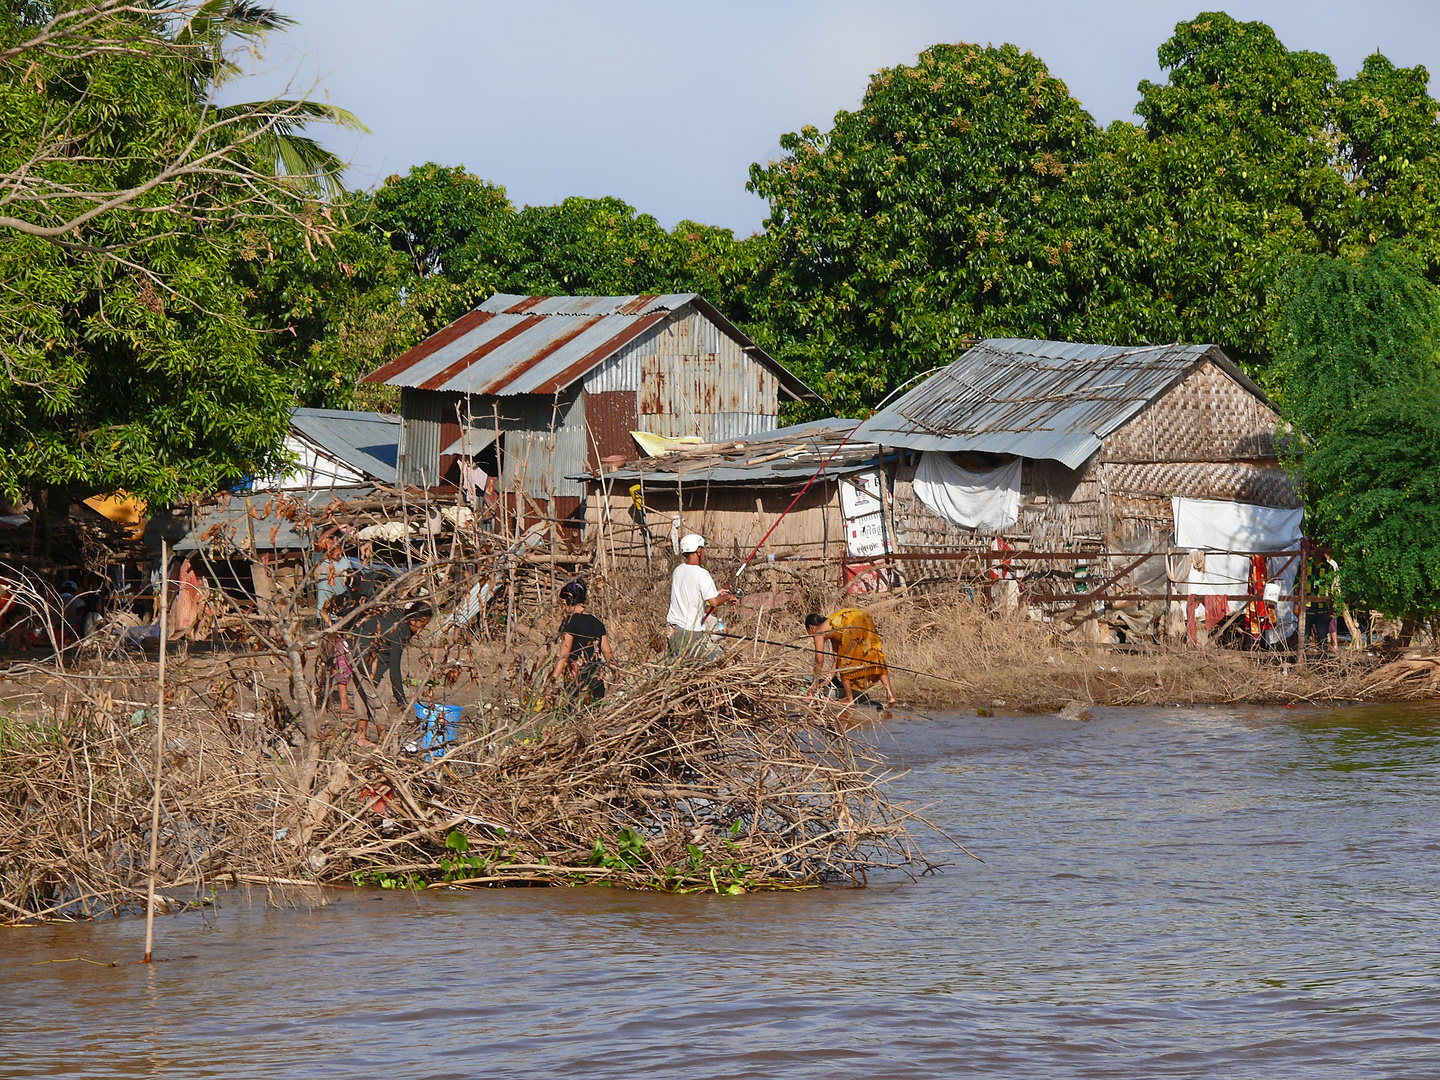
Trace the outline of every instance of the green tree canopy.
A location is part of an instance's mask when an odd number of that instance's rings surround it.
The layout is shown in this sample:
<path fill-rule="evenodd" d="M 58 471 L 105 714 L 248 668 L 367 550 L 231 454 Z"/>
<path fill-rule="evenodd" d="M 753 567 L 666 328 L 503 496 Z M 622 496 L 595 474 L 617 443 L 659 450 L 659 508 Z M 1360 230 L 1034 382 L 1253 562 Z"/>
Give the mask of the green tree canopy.
<path fill-rule="evenodd" d="M 1101 133 L 1088 115 L 1039 59 L 1010 45 L 993 47 L 937 45 L 920 55 L 914 65 L 884 69 L 872 79 L 859 110 L 839 113 L 828 134 L 811 127 L 782 138 L 783 159 L 751 169 L 750 188 L 770 202 L 761 320 L 767 342 L 839 411 L 855 413 L 905 379 L 953 358 L 967 338 L 996 334 L 1040 335 L 1080 321 L 1091 308 L 1108 302 L 1106 282 L 1113 260 L 1102 227 L 1104 197 L 1090 166 L 1100 149 Z"/>
<path fill-rule="evenodd" d="M 1440 392 L 1440 291 L 1420 274 L 1420 258 L 1387 241 L 1354 262 L 1339 257 L 1310 257 L 1291 266 L 1278 293 L 1274 347 L 1285 390 L 1283 411 L 1295 434 L 1290 446 L 1303 472 L 1311 537 L 1331 545 L 1342 563 L 1341 581 L 1346 600 L 1395 616 L 1428 616 L 1440 613 Z"/>
<path fill-rule="evenodd" d="M 1332 546 L 1341 563 L 1341 586 L 1346 602 L 1412 620 L 1440 616 L 1440 469 L 1440 383 L 1432 376 L 1420 383 L 1384 390 L 1365 412 L 1314 445 L 1305 461 L 1305 478 L 1311 489 L 1309 531 Z"/>
<path fill-rule="evenodd" d="M 1418 253 L 1431 280 L 1440 280 L 1440 127 L 1425 68 L 1399 69 L 1377 53 L 1352 79 L 1339 80 L 1333 62 L 1322 54 L 1287 49 L 1268 26 L 1211 11 L 1179 23 L 1157 54 L 1166 80 L 1140 83 L 1139 124 L 1117 123 L 1101 132 L 1039 60 L 1011 46 L 940 45 L 874 77 L 859 110 L 840 113 L 825 134 L 812 127 L 782 138 L 783 158 L 751 172 L 750 188 L 771 202 L 766 236 L 757 248 L 760 288 L 751 290 L 752 332 L 813 381 L 839 411 L 858 412 L 913 374 L 950 361 L 970 336 L 1013 334 L 1141 344 L 1180 340 L 1218 343 L 1271 386 L 1272 290 L 1295 254 L 1358 256 L 1387 237 Z"/>
<path fill-rule="evenodd" d="M 1379 397 L 1403 396 L 1408 387 L 1424 385 L 1440 371 L 1440 291 L 1421 276 L 1418 258 L 1391 241 L 1374 247 L 1355 263 L 1336 257 L 1313 257 L 1296 260 L 1277 287 L 1273 306 L 1277 313 L 1271 339 L 1285 414 L 1305 440 L 1320 441 L 1368 416 Z"/>
<path fill-rule="evenodd" d="M 1222 13 L 1205 13 L 1179 25 L 1157 54 L 1167 82 L 1142 81 L 1137 112 L 1143 119 L 1148 153 L 1135 155 L 1133 187 L 1142 193 L 1142 212 L 1130 219 L 1130 241 L 1141 253 L 1139 276 L 1172 308 L 1177 339 L 1220 343 L 1237 359 L 1254 363 L 1266 359 L 1265 307 L 1268 287 L 1291 254 L 1337 250 L 1347 186 L 1335 163 L 1337 149 L 1332 129 L 1336 74 L 1333 63 L 1322 54 L 1287 50 L 1265 23 L 1241 23 Z"/>
<path fill-rule="evenodd" d="M 0 190 L 5 198 L 0 263 L 0 484 L 10 498 L 48 486 L 98 492 L 123 488 L 158 502 L 189 491 L 211 491 L 275 464 L 289 416 L 292 377 L 267 349 L 231 271 L 246 234 L 258 226 L 293 234 L 301 244 L 321 245 L 335 228 L 333 213 L 309 200 L 313 177 L 285 174 L 279 147 L 313 112 L 302 103 L 274 101 L 219 110 L 212 106 L 214 80 L 227 70 L 221 35 L 268 26 L 268 10 L 237 2 L 132 4 L 56 2 L 6 6 L 0 16 Z M 195 31 L 200 16 L 211 18 L 203 34 Z"/>

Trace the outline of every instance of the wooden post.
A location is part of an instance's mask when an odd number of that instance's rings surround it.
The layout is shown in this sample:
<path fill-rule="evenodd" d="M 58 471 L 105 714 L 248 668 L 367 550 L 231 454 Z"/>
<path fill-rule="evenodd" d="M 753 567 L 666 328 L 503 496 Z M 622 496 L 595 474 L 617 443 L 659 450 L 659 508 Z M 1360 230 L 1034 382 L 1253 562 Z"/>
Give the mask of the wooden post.
<path fill-rule="evenodd" d="M 1307 667 L 1307 638 L 1306 616 L 1308 584 L 1308 573 L 1309 559 L 1305 543 L 1302 539 L 1296 604 L 1297 612 L 1297 646 L 1296 667 L 1303 670 Z"/>
<path fill-rule="evenodd" d="M 159 656 L 156 748 L 154 772 L 152 779 L 153 794 L 152 801 L 151 835 L 144 963 L 152 963 L 153 930 L 156 880 L 158 861 L 158 827 L 160 812 L 160 784 L 164 745 L 165 671 L 167 649 L 168 567 L 168 545 L 162 536 L 161 545 L 161 559 L 162 577 L 160 603 L 160 649 Z"/>
<path fill-rule="evenodd" d="M 494 443 L 496 460 L 496 486 L 498 502 L 497 511 L 500 519 L 499 523 L 502 539 L 508 545 L 509 533 L 506 518 L 505 495 L 501 480 L 503 475 L 500 419 L 498 415 L 498 396 L 492 402 L 492 407 L 495 435 Z M 509 639 L 509 634 L 507 628 L 507 644 Z"/>
<path fill-rule="evenodd" d="M 1161 637 L 1168 642 L 1172 600 L 1172 582 L 1170 566 L 1170 553 L 1168 548 L 1164 554 L 1165 594 L 1165 604 L 1161 627 Z"/>

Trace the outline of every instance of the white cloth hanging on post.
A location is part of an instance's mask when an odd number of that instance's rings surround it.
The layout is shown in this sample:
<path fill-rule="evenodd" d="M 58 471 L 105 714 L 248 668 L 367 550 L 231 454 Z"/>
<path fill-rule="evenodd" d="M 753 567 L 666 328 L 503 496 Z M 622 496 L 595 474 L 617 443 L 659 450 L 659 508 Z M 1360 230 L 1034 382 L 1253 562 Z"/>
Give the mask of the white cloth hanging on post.
<path fill-rule="evenodd" d="M 1172 497 L 1176 546 L 1205 551 L 1198 567 L 1192 553 L 1191 568 L 1184 594 L 1247 594 L 1250 578 L 1248 554 L 1229 555 L 1223 552 L 1261 552 L 1298 550 L 1301 542 L 1303 510 L 1274 508 L 1245 503 Z M 1282 584 L 1285 594 L 1292 594 L 1299 560 L 1271 557 L 1267 561 L 1268 577 Z M 1281 638 L 1296 626 L 1292 603 L 1278 605 Z M 1242 609 L 1244 602 L 1231 600 L 1228 607 L 1232 613 Z"/>
<path fill-rule="evenodd" d="M 926 451 L 921 456 L 913 483 L 914 494 L 928 510 L 950 523 L 966 528 L 999 531 L 1013 526 L 1018 519 L 1023 458 L 1018 457 L 997 468 L 984 472 L 971 472 L 960 467 L 945 452 Z"/>

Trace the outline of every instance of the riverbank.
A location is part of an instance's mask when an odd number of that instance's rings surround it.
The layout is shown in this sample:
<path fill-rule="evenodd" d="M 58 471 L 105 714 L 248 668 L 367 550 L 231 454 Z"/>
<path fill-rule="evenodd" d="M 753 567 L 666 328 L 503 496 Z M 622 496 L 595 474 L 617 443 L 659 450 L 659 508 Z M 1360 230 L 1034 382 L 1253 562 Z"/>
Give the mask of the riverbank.
<path fill-rule="evenodd" d="M 595 883 L 667 891 L 739 892 L 798 888 L 836 880 L 860 881 L 878 866 L 918 871 L 928 865 L 909 830 L 914 814 L 887 796 L 882 755 L 850 735 L 848 717 L 787 691 L 764 663 L 737 663 L 700 669 L 654 664 L 598 709 L 528 695 L 504 696 L 472 706 L 454 729 L 454 741 L 430 754 L 406 746 L 420 734 L 414 723 L 393 723 L 380 747 L 362 747 L 338 723 L 307 741 L 277 692 L 260 681 L 258 663 L 212 656 L 180 664 L 167 693 L 163 737 L 152 688 L 97 671 L 53 677 L 46 698 L 13 708 L 0 730 L 0 907 L 5 921 L 86 917 L 137 909 L 147 892 L 152 788 L 157 742 L 161 751 L 158 887 L 166 897 L 198 901 L 215 885 L 246 883 L 284 888 L 336 882 L 410 888 Z"/>
<path fill-rule="evenodd" d="M 541 694 L 553 657 L 559 613 L 540 602 L 466 637 L 436 628 L 406 653 L 411 696 L 464 709 L 442 761 L 406 747 L 422 735 L 411 714 L 397 714 L 381 747 L 360 746 L 348 718 L 321 701 L 316 737 L 307 737 L 288 672 L 274 655 L 197 647 L 170 658 L 161 772 L 160 892 L 182 903 L 200 899 L 215 885 L 245 883 L 288 888 L 341 883 L 417 888 L 596 883 L 666 891 L 736 892 L 804 887 L 835 880 L 862 882 L 873 868 L 925 869 L 925 825 L 885 785 L 890 762 L 854 728 L 875 721 L 874 711 L 821 704 L 806 694 L 813 656 L 802 629 L 805 610 L 833 610 L 835 598 L 794 589 L 753 593 L 727 613 L 726 659 L 714 666 L 668 664 L 662 657 L 663 581 L 633 581 L 625 588 L 591 590 L 616 645 L 621 671 L 602 707 L 593 709 Z M 13 666 L 0 677 L 0 853 L 0 919 L 16 922 L 136 910 L 148 885 L 151 794 L 159 723 L 155 666 L 149 659 L 113 654 L 59 668 L 41 663 Z M 1065 712 L 1074 718 L 1109 705 L 1337 702 L 1365 697 L 1433 695 L 1440 663 L 1346 655 L 1298 668 L 1282 654 L 1155 646 L 1141 653 L 1078 644 L 1020 612 L 988 610 L 960 596 L 881 597 L 868 604 L 886 643 L 898 696 L 913 710 L 992 713 Z"/>

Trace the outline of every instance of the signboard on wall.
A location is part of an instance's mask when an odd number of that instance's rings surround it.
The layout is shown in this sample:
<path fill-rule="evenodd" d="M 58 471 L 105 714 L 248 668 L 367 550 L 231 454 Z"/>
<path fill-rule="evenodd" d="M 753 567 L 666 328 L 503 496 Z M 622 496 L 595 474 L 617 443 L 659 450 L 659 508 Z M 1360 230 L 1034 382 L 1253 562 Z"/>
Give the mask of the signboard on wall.
<path fill-rule="evenodd" d="M 884 554 L 888 552 L 887 540 L 883 526 L 883 515 L 877 512 L 857 518 L 847 518 L 846 522 L 848 554 L 852 557 L 870 557 Z"/>
<path fill-rule="evenodd" d="M 884 522 L 881 479 L 878 467 L 870 471 L 852 474 L 843 478 L 840 484 L 841 504 L 845 524 L 848 555 L 852 557 L 870 557 L 888 553 L 890 549 Z"/>
<path fill-rule="evenodd" d="M 842 478 L 840 487 L 842 514 L 848 519 L 860 517 L 881 511 L 883 507 L 881 496 L 880 477 L 878 468 L 867 472 L 855 473 Z"/>

